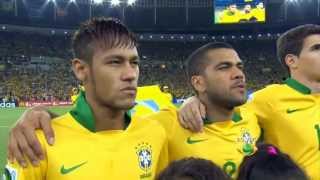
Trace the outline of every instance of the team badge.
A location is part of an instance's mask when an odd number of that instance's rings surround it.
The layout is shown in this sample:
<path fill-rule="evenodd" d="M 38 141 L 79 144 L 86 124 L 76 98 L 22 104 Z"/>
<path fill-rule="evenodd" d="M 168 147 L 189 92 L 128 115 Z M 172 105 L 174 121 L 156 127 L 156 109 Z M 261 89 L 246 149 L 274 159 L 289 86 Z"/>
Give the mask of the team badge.
<path fill-rule="evenodd" d="M 140 169 L 144 171 L 144 174 L 141 175 L 141 178 L 145 178 L 151 176 L 150 169 L 151 171 L 152 163 L 152 149 L 150 144 L 144 142 L 139 144 L 136 147 L 136 152 Z"/>
<path fill-rule="evenodd" d="M 256 140 L 250 133 L 247 129 L 242 129 L 241 131 L 241 135 L 238 139 L 238 143 L 239 141 L 242 145 L 242 151 L 247 155 L 249 155 L 253 153 L 254 151 L 255 140 Z"/>

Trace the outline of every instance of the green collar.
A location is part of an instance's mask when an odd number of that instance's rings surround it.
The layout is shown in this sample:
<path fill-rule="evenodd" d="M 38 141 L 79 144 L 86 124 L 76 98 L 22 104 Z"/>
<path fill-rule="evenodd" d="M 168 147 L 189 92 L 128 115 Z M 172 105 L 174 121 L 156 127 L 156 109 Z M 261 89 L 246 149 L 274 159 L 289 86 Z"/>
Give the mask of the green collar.
<path fill-rule="evenodd" d="M 70 112 L 74 119 L 84 127 L 90 131 L 92 132 L 96 132 L 95 123 L 95 121 L 92 110 L 90 106 L 87 102 L 85 96 L 85 92 L 83 91 L 81 91 L 78 98 L 77 99 L 75 106 Z M 127 112 L 125 115 L 125 129 L 128 127 L 131 121 L 131 118 L 129 114 Z"/>
<path fill-rule="evenodd" d="M 242 121 L 242 118 L 240 114 L 235 112 L 234 112 L 232 117 L 232 121 L 236 123 L 240 121 L 241 119 Z M 204 118 L 203 121 L 205 126 L 206 125 L 211 124 L 215 122 L 214 120 L 209 120 L 208 118 Z"/>
<path fill-rule="evenodd" d="M 287 79 L 283 82 L 288 85 L 290 87 L 294 89 L 303 94 L 311 94 L 311 89 L 310 89 L 304 85 L 294 79 L 290 78 Z"/>

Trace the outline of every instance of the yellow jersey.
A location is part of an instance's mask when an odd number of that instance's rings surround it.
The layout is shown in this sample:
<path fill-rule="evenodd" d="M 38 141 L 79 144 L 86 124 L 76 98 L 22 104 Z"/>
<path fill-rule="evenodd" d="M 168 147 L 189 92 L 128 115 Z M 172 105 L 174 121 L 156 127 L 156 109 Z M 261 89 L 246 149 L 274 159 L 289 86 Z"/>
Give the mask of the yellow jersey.
<path fill-rule="evenodd" d="M 252 9 L 251 13 L 253 17 L 257 18 L 257 21 L 261 22 L 265 22 L 265 18 L 266 14 L 264 7 L 263 9 L 259 8 L 255 8 L 253 9 Z"/>
<path fill-rule="evenodd" d="M 238 23 L 240 19 L 239 18 L 241 17 L 241 13 L 238 10 L 234 13 L 233 13 L 228 10 L 223 10 L 225 11 L 222 11 L 220 15 L 220 19 L 219 23 Z"/>
<path fill-rule="evenodd" d="M 161 123 L 166 130 L 169 142 L 169 157 L 170 161 L 177 160 L 188 157 L 197 157 L 207 159 L 212 161 L 218 165 L 228 174 L 235 179 L 237 175 L 238 168 L 244 156 L 248 155 L 254 152 L 256 142 L 260 136 L 260 129 L 255 115 L 248 111 L 244 108 L 240 108 L 240 113 L 235 113 L 232 120 L 221 122 L 215 122 L 210 124 L 205 121 L 204 132 L 202 133 L 194 133 L 181 127 L 178 121 L 177 111 L 173 109 L 166 109 L 147 117 L 150 119 L 154 119 Z"/>
<path fill-rule="evenodd" d="M 55 145 L 51 146 L 46 143 L 44 135 L 38 131 L 37 135 L 46 154 L 45 160 L 41 161 L 39 167 L 33 167 L 30 163 L 26 169 L 21 167 L 16 163 L 6 165 L 6 173 L 7 179 L 24 180 L 69 180 L 71 179 L 84 180 L 92 179 L 97 180 L 148 180 L 154 179 L 159 172 L 167 166 L 168 162 L 168 145 L 166 133 L 163 127 L 156 121 L 137 119 L 130 119 L 127 115 L 127 128 L 124 130 L 95 131 L 94 120 L 93 115 L 89 106 L 85 100 L 84 95 L 80 95 L 75 108 L 66 114 L 53 120 L 52 124 L 55 132 Z"/>
<path fill-rule="evenodd" d="M 240 20 L 245 20 L 249 21 L 253 16 L 252 12 L 247 13 L 243 11 L 242 10 L 241 15 L 239 19 Z"/>
<path fill-rule="evenodd" d="M 282 151 L 290 155 L 296 163 L 302 167 L 311 178 L 311 180 L 320 180 L 320 94 L 311 94 L 311 90 L 294 79 L 288 78 L 283 85 L 277 84 L 271 85 L 255 93 L 252 98 L 248 103 L 248 106 L 253 109 L 264 132 L 264 142 L 277 146 Z"/>

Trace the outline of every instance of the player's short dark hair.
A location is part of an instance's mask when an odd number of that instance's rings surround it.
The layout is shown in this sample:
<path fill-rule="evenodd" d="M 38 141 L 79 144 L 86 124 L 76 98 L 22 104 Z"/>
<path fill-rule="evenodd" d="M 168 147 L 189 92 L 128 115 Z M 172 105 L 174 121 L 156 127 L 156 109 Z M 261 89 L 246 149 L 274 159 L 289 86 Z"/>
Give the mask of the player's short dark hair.
<path fill-rule="evenodd" d="M 208 61 L 206 57 L 207 53 L 212 50 L 224 48 L 229 49 L 234 49 L 230 44 L 222 42 L 214 42 L 203 45 L 202 47 L 201 47 L 195 50 L 187 59 L 186 63 L 187 77 L 190 83 L 192 76 L 201 75 L 208 64 Z"/>
<path fill-rule="evenodd" d="M 279 149 L 272 145 L 268 144 L 263 144 L 258 146 L 258 149 L 256 153 L 250 156 L 245 157 L 239 168 L 239 173 L 238 180 L 288 180 L 306 180 L 308 179 L 304 172 L 302 171 L 288 155 L 283 153 L 279 151 Z"/>
<path fill-rule="evenodd" d="M 181 160 L 172 162 L 157 178 L 157 180 L 180 180 L 184 179 L 197 180 L 230 180 L 230 178 L 216 165 L 211 161 L 203 159 L 197 158 L 186 158 Z"/>
<path fill-rule="evenodd" d="M 304 41 L 308 36 L 316 34 L 320 34 L 320 27 L 319 25 L 311 24 L 307 24 L 305 25 L 301 25 L 287 31 L 283 34 L 280 37 L 277 41 L 277 53 L 278 59 L 282 65 L 282 66 L 286 68 L 289 74 L 290 72 L 288 67 L 286 64 L 285 59 L 288 54 L 292 54 L 298 56 L 299 56 L 303 48 Z"/>
<path fill-rule="evenodd" d="M 72 46 L 74 58 L 77 58 L 85 61 L 91 63 L 95 48 L 109 49 L 117 47 L 124 48 L 132 48 L 138 45 L 135 37 L 133 33 L 123 24 L 118 20 L 114 18 L 106 18 L 100 17 L 98 18 L 93 18 L 81 24 L 80 28 L 76 31 L 72 39 Z"/>

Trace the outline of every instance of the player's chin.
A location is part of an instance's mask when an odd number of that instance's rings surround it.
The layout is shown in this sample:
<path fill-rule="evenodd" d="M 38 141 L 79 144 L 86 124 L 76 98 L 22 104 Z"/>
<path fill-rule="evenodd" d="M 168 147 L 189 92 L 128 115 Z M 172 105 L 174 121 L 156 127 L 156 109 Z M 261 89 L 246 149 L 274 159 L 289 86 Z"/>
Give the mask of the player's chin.
<path fill-rule="evenodd" d="M 235 106 L 239 106 L 244 104 L 246 101 L 246 100 L 245 96 L 243 96 L 237 95 L 239 96 L 235 96 L 233 99 L 233 103 Z"/>
<path fill-rule="evenodd" d="M 135 105 L 135 98 L 131 98 L 129 99 L 124 99 L 117 102 L 119 103 L 117 103 L 119 108 L 123 109 L 128 110 L 134 107 Z"/>

